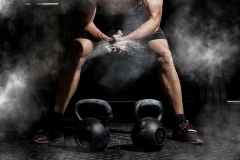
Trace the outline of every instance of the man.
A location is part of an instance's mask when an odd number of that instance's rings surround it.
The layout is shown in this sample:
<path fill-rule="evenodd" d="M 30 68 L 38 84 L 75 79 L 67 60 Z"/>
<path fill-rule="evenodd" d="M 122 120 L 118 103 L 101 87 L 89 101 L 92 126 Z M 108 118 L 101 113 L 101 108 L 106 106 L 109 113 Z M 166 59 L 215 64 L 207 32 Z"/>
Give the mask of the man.
<path fill-rule="evenodd" d="M 162 12 L 163 0 L 142 0 L 138 1 L 134 0 L 81 0 L 78 2 L 79 12 L 79 20 L 83 31 L 79 37 L 73 41 L 72 47 L 69 54 L 65 68 L 59 82 L 54 109 L 54 113 L 49 121 L 49 125 L 45 130 L 41 130 L 33 139 L 34 142 L 41 143 L 47 143 L 51 141 L 56 141 L 64 139 L 64 138 L 61 126 L 61 121 L 66 108 L 71 98 L 75 92 L 80 79 L 81 68 L 88 57 L 94 49 L 96 42 L 103 41 L 107 42 L 109 45 L 107 48 L 109 53 L 114 54 L 118 54 L 132 41 L 141 40 L 145 40 L 151 50 L 157 54 L 157 58 L 159 69 L 159 78 L 162 88 L 168 99 L 173 112 L 175 116 L 175 123 L 172 135 L 175 140 L 187 143 L 196 144 L 203 144 L 202 140 L 198 138 L 197 131 L 193 129 L 192 125 L 185 119 L 182 101 L 181 89 L 179 79 L 174 66 L 171 54 L 166 37 L 160 27 Z M 115 17 L 119 18 L 119 15 L 125 15 L 123 21 L 119 19 L 113 23 L 103 26 L 100 30 L 95 23 L 95 16 L 97 12 L 101 12 L 103 16 L 111 15 L 111 19 Z M 129 25 L 128 21 L 134 16 L 140 16 L 136 19 L 141 19 L 140 23 L 135 28 L 134 24 Z M 121 31 L 116 34 L 105 35 L 107 31 L 114 30 L 116 26 L 124 30 L 123 35 Z"/>

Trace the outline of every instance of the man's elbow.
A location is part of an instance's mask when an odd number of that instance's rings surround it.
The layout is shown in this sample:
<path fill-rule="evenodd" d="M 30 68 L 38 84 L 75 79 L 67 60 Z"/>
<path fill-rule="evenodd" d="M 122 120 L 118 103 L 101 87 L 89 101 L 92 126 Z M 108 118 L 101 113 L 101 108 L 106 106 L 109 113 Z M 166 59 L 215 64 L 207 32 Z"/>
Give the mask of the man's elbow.
<path fill-rule="evenodd" d="M 89 23 L 85 23 L 84 25 L 83 23 L 83 28 L 85 31 L 89 31 L 91 27 L 91 24 Z"/>
<path fill-rule="evenodd" d="M 88 31 L 89 30 L 89 26 L 87 25 L 85 25 L 82 27 L 84 31 Z"/>

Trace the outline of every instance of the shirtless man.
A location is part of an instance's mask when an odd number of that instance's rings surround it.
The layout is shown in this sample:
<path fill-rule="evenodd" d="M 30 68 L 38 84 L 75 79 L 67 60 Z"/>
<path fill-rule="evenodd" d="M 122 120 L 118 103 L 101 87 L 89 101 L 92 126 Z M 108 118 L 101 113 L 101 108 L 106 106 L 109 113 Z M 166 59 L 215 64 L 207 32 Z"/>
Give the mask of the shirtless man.
<path fill-rule="evenodd" d="M 197 132 L 185 118 L 184 114 L 181 89 L 179 79 L 173 63 L 167 40 L 163 32 L 160 27 L 162 12 L 163 0 L 83 0 L 79 0 L 78 4 L 79 6 L 79 21 L 81 21 L 81 29 L 85 31 L 78 38 L 74 40 L 67 61 L 66 65 L 59 82 L 53 114 L 50 119 L 47 128 L 38 132 L 33 139 L 34 142 L 39 143 L 46 143 L 53 141 L 63 140 L 64 136 L 61 125 L 61 121 L 66 108 L 70 100 L 77 88 L 80 78 L 81 68 L 88 57 L 94 49 L 96 42 L 103 41 L 107 42 L 109 45 L 109 53 L 116 54 L 120 53 L 122 48 L 127 45 L 128 42 L 138 40 L 145 40 L 151 50 L 157 54 L 157 60 L 159 68 L 159 79 L 163 90 L 167 97 L 175 117 L 175 122 L 172 135 L 175 140 L 187 143 L 196 144 L 202 144 L 203 142 L 198 136 Z M 107 13 L 114 16 L 119 15 L 127 15 L 126 17 L 136 16 L 136 12 L 145 18 L 138 26 L 129 32 L 113 34 L 109 35 L 97 27 L 94 20 L 96 14 L 100 9 L 98 8 L 103 8 Z M 111 47 L 118 48 L 112 50 Z M 124 23 L 118 26 L 124 26 Z M 119 30 L 123 30 L 120 27 Z"/>

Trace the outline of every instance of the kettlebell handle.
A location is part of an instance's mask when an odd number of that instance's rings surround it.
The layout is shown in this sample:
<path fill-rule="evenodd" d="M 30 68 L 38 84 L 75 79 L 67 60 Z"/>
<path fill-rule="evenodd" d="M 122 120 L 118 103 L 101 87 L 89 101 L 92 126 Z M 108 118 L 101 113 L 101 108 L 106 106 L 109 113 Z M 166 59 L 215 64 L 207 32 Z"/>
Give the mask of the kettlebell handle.
<path fill-rule="evenodd" d="M 142 119 L 139 114 L 140 109 L 146 106 L 148 106 L 152 108 L 156 108 L 158 111 L 158 113 L 156 119 L 159 121 L 161 121 L 163 115 L 164 109 L 162 104 L 160 104 L 162 103 L 158 101 L 153 99 L 142 99 L 144 100 L 140 100 L 135 103 L 135 106 L 134 111 L 135 117 L 138 123 L 139 121 L 140 123 L 141 118 Z"/>
<path fill-rule="evenodd" d="M 107 126 L 112 119 L 113 117 L 112 109 L 109 104 L 109 103 L 103 100 L 99 99 L 82 99 L 84 100 L 80 100 L 75 104 L 74 108 L 74 112 L 76 117 L 79 121 L 82 121 L 83 120 L 78 113 L 78 108 L 84 105 L 95 104 L 105 108 L 106 109 L 105 122 L 105 123 Z"/>

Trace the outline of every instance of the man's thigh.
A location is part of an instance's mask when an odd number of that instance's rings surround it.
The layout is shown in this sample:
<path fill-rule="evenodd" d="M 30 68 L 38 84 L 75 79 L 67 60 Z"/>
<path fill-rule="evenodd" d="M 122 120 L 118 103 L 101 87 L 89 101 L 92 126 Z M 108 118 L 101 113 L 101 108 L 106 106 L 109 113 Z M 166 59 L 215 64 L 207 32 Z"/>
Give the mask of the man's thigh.
<path fill-rule="evenodd" d="M 169 50 L 169 48 L 168 41 L 165 39 L 156 39 L 148 41 L 148 44 L 151 50 L 153 50 L 155 52 L 159 53 L 163 53 Z"/>

